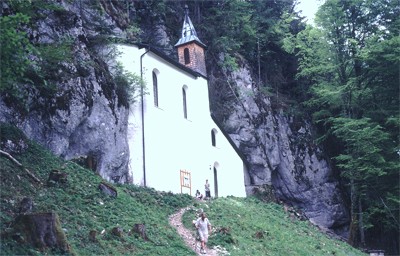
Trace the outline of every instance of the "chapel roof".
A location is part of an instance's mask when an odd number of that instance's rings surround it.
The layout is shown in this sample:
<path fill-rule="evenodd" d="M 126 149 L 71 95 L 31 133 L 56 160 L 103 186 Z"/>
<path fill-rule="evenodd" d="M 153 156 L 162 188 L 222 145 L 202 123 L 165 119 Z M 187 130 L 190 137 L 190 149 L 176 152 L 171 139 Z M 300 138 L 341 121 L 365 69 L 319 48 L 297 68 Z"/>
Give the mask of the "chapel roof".
<path fill-rule="evenodd" d="M 195 29 L 193 25 L 189 16 L 189 10 L 187 5 L 185 5 L 185 15 L 182 29 L 182 33 L 181 37 L 177 43 L 176 42 L 175 47 L 186 44 L 191 42 L 195 42 L 199 44 L 204 47 L 206 47 L 206 46 L 198 37 Z"/>

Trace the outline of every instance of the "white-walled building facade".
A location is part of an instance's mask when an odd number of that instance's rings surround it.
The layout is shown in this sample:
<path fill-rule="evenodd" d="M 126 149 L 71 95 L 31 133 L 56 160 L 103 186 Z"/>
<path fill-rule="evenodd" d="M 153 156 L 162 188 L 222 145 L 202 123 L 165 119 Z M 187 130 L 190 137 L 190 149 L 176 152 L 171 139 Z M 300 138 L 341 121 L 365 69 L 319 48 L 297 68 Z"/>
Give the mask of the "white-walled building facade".
<path fill-rule="evenodd" d="M 204 194 L 204 185 L 207 178 L 211 188 L 211 196 L 246 196 L 245 187 L 245 179 L 247 179 L 247 171 L 245 161 L 234 144 L 224 133 L 210 115 L 208 88 L 204 56 L 204 46 L 198 38 L 186 11 L 182 37 L 176 45 L 179 61 L 178 63 L 157 50 L 145 45 L 134 45 L 122 44 L 118 45 L 119 55 L 118 60 L 126 71 L 140 75 L 145 84 L 144 94 L 138 94 L 138 101 L 130 107 L 128 130 L 128 139 L 130 154 L 130 170 L 134 184 L 142 185 L 165 191 L 189 193 L 194 195 L 197 189 Z M 183 182 L 192 188 L 182 187 Z M 182 171 L 189 173 L 182 176 Z"/>

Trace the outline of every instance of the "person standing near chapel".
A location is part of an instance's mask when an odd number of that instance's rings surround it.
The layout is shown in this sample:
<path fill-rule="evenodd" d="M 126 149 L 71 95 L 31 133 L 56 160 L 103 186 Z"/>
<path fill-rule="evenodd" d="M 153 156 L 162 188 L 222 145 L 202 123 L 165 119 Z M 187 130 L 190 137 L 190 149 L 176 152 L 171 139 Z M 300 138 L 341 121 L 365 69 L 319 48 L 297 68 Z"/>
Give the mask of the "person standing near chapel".
<path fill-rule="evenodd" d="M 200 252 L 203 254 L 206 254 L 206 247 L 208 240 L 209 232 L 211 232 L 211 224 L 207 217 L 205 212 L 201 212 L 200 216 L 195 223 L 195 226 L 198 231 L 201 243 L 201 248 Z"/>
<path fill-rule="evenodd" d="M 208 183 L 208 179 L 206 179 L 205 188 L 205 198 L 211 198 L 210 189 L 210 184 Z"/>

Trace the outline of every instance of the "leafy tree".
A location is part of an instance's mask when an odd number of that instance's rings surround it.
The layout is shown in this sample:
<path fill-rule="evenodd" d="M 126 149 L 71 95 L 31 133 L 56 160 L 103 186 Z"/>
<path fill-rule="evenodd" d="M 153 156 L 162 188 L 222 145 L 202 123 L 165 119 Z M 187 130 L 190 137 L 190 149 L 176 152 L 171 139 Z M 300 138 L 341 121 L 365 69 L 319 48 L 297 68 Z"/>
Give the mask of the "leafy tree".
<path fill-rule="evenodd" d="M 322 141 L 329 144 L 329 152 L 343 178 L 343 183 L 347 185 L 350 196 L 352 221 L 350 227 L 349 242 L 354 245 L 364 245 L 371 242 L 372 234 L 378 230 L 383 230 L 397 238 L 399 234 L 399 202 L 393 195 L 399 194 L 398 156 L 399 148 L 399 96 L 399 36 L 398 32 L 400 8 L 392 1 L 381 0 L 377 1 L 366 0 L 326 0 L 317 13 L 316 21 L 318 28 L 310 27 L 299 33 L 295 39 L 286 41 L 286 49 L 295 52 L 299 58 L 299 78 L 307 82 L 309 100 L 304 103 L 311 111 L 315 122 L 319 125 Z"/>
<path fill-rule="evenodd" d="M 365 245 L 365 233 L 364 229 L 372 228 L 376 221 L 373 217 L 380 219 L 384 216 L 388 223 L 393 223 L 386 228 L 398 228 L 398 218 L 393 218 L 392 214 L 398 211 L 394 202 L 384 202 L 392 200 L 387 197 L 391 194 L 396 193 L 398 186 L 392 182 L 381 184 L 388 176 L 393 178 L 397 174 L 395 170 L 399 168 L 399 164 L 387 157 L 394 153 L 390 152 L 393 147 L 391 142 L 389 133 L 383 129 L 379 124 L 373 122 L 368 118 L 357 119 L 336 117 L 338 118 L 333 118 L 333 133 L 343 145 L 344 149 L 338 156 L 334 157 L 337 161 L 337 165 L 341 170 L 342 176 L 350 181 L 351 197 L 352 206 L 353 225 L 358 224 L 358 228 L 359 234 L 355 233 L 357 229 L 351 228 L 349 237 L 351 244 L 358 240 Z M 384 205 L 369 205 L 371 199 L 379 200 Z M 380 215 L 374 214 L 379 209 Z"/>
<path fill-rule="evenodd" d="M 251 1 L 254 12 L 252 18 L 256 31 L 256 45 L 245 55 L 255 67 L 260 65 L 259 75 L 261 75 L 260 82 L 265 86 L 271 87 L 277 91 L 282 88 L 281 92 L 289 92 L 292 88 L 296 71 L 296 61 L 293 55 L 289 54 L 283 50 L 283 43 L 285 38 L 293 36 L 303 29 L 303 25 L 300 25 L 300 17 L 294 11 L 294 1 L 288 0 L 282 1 L 259 0 L 255 1 Z M 259 59 L 259 63 L 255 62 Z"/>

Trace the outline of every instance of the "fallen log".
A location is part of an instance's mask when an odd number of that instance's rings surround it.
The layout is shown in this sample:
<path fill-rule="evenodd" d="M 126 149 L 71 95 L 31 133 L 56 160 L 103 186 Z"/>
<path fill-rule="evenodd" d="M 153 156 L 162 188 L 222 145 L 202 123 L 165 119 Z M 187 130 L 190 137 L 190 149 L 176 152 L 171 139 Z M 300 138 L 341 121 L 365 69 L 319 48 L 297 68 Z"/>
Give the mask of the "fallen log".
<path fill-rule="evenodd" d="M 43 185 L 43 184 L 40 179 L 36 177 L 33 173 L 26 168 L 24 168 L 22 164 L 8 153 L 4 151 L 0 150 L 0 154 L 6 157 L 21 168 L 28 174 L 28 176 L 41 185 Z"/>

